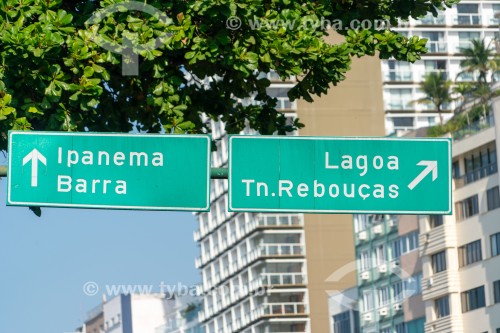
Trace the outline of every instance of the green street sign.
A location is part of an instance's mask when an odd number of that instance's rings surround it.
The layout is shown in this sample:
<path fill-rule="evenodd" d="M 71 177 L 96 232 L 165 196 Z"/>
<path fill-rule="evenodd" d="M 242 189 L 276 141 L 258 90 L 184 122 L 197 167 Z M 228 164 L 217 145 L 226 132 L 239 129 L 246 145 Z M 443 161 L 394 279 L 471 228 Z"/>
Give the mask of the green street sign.
<path fill-rule="evenodd" d="M 229 136 L 229 211 L 325 213 L 381 213 L 404 214 L 451 214 L 451 139 L 405 139 L 349 137 L 294 137 L 264 136 Z"/>
<path fill-rule="evenodd" d="M 7 205 L 126 209 L 205 211 L 209 211 L 210 175 L 210 152 L 211 140 L 208 135 L 161 135 L 43 132 L 9 131 L 9 156 Z"/>

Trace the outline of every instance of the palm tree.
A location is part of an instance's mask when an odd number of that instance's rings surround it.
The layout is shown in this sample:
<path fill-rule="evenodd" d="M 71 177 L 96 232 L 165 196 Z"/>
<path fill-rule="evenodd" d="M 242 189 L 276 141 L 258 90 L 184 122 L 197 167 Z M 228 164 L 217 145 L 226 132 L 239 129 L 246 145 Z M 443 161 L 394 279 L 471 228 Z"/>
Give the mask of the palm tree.
<path fill-rule="evenodd" d="M 461 53 L 465 56 L 465 59 L 460 62 L 460 66 L 464 69 L 459 75 L 463 73 L 470 73 L 479 72 L 478 82 L 482 83 L 487 83 L 487 75 L 490 71 L 493 74 L 499 69 L 500 61 L 496 52 L 491 46 L 491 42 L 487 45 L 484 39 L 473 39 L 471 42 L 471 46 L 466 48 L 460 48 Z"/>
<path fill-rule="evenodd" d="M 426 96 L 415 101 L 416 103 L 423 104 L 432 104 L 435 108 L 439 115 L 440 119 L 440 124 L 442 127 L 443 123 L 442 110 L 445 105 L 453 100 L 450 93 L 451 81 L 446 79 L 446 74 L 443 72 L 429 72 L 424 77 L 424 81 L 420 83 L 420 88 L 425 95 Z"/>

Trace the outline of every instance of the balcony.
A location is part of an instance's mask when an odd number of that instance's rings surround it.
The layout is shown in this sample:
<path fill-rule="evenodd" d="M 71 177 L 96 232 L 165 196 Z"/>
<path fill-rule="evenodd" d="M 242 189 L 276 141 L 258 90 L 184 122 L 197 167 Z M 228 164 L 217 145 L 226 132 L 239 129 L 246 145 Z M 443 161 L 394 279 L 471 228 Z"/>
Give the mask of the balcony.
<path fill-rule="evenodd" d="M 197 242 L 201 239 L 201 232 L 198 228 L 196 231 L 195 229 L 194 236 L 194 241 Z"/>
<path fill-rule="evenodd" d="M 444 295 L 451 293 L 456 293 L 460 291 L 460 281 L 458 271 L 452 270 L 445 270 L 422 280 L 422 299 L 425 301 L 431 300 Z"/>
<path fill-rule="evenodd" d="M 269 215 L 260 214 L 256 217 L 251 219 L 249 223 L 244 224 L 244 226 L 239 229 L 239 238 L 234 231 L 227 239 L 222 240 L 220 244 L 216 244 L 209 252 L 209 255 L 196 259 L 195 264 L 196 268 L 199 268 L 205 265 L 216 257 L 223 253 L 230 247 L 254 231 L 259 228 L 271 227 L 282 228 L 299 228 L 303 226 L 303 220 L 302 216 L 298 215 L 283 214 Z M 195 233 L 195 240 L 197 234 L 198 230 Z"/>
<path fill-rule="evenodd" d="M 444 224 L 434 228 L 428 232 L 419 234 L 419 255 L 422 256 L 429 255 L 451 247 L 456 247 L 457 243 L 456 229 L 454 224 Z"/>
<path fill-rule="evenodd" d="M 287 79 L 283 79 L 274 71 L 270 71 L 272 72 L 264 73 L 260 73 L 258 77 L 259 79 L 263 78 L 267 78 L 269 80 L 273 83 L 295 83 L 296 81 L 295 77 L 285 78 Z"/>
<path fill-rule="evenodd" d="M 426 45 L 427 50 L 428 48 L 428 53 L 447 53 L 447 43 L 443 41 L 428 41 Z"/>
<path fill-rule="evenodd" d="M 472 123 L 469 125 L 457 131 L 452 133 L 452 136 L 454 141 L 458 141 L 480 132 L 493 126 L 495 123 L 494 119 L 492 115 L 491 115 L 486 118 L 487 119 L 482 119 Z"/>
<path fill-rule="evenodd" d="M 456 332 L 463 332 L 462 321 L 461 316 L 445 316 L 437 319 L 433 321 L 427 321 L 425 324 L 425 332 L 441 333 Z"/>
<path fill-rule="evenodd" d="M 386 104 L 385 108 L 388 110 L 412 110 L 413 106 L 412 99 L 408 98 L 402 99 L 398 98 L 398 96 L 393 96 Z"/>
<path fill-rule="evenodd" d="M 479 14 L 473 13 L 465 13 L 461 14 L 459 13 L 454 19 L 453 21 L 454 25 L 464 25 L 468 26 L 481 25 L 481 18 Z"/>
<path fill-rule="evenodd" d="M 461 176 L 454 178 L 456 188 L 460 188 L 466 185 L 477 181 L 481 179 L 496 173 L 498 172 L 497 163 L 492 163 L 485 166 L 468 172 Z"/>
<path fill-rule="evenodd" d="M 303 245 L 298 243 L 292 243 L 288 244 L 261 244 L 259 247 L 261 256 L 268 256 L 272 257 L 277 256 L 301 256 L 305 255 L 305 249 Z"/>
<path fill-rule="evenodd" d="M 413 75 L 411 71 L 407 71 L 389 70 L 389 72 L 385 75 L 384 79 L 385 81 L 404 82 L 411 82 L 413 79 Z"/>
<path fill-rule="evenodd" d="M 431 14 L 429 14 L 424 17 L 420 19 L 416 22 L 418 26 L 419 25 L 445 25 L 446 23 L 446 19 L 444 15 L 442 14 L 440 14 L 436 17 L 435 17 Z"/>
<path fill-rule="evenodd" d="M 307 304 L 305 303 L 265 303 L 261 306 L 263 307 L 263 312 L 265 316 L 286 316 L 305 315 L 308 313 Z"/>
<path fill-rule="evenodd" d="M 303 219 L 301 215 L 278 214 L 276 215 L 263 214 L 259 214 L 257 218 L 259 227 L 303 227 Z"/>
<path fill-rule="evenodd" d="M 302 285 L 306 284 L 306 275 L 302 273 L 262 273 L 261 276 L 263 285 L 271 286 L 275 286 Z"/>
<path fill-rule="evenodd" d="M 296 100 L 292 102 L 290 100 L 288 97 L 275 97 L 277 98 L 277 102 L 276 109 L 280 111 L 293 111 L 297 110 L 297 102 Z"/>

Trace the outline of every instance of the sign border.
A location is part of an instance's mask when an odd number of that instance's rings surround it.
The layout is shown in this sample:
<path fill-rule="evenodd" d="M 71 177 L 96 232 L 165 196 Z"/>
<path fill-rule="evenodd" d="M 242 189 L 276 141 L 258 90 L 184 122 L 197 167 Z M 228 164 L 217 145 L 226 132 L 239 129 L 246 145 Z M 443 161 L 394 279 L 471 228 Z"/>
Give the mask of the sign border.
<path fill-rule="evenodd" d="M 122 133 L 84 132 L 80 132 L 28 131 L 11 130 L 8 133 L 9 140 L 8 145 L 9 158 L 8 159 L 8 175 L 12 175 L 12 148 L 12 136 L 17 135 L 32 135 L 55 136 L 78 136 L 115 137 L 149 137 L 170 138 L 168 137 L 206 139 L 207 145 L 207 185 L 206 202 L 204 207 L 184 207 L 150 206 L 129 206 L 109 205 L 105 204 L 101 205 L 89 204 L 73 204 L 59 203 L 11 201 L 11 181 L 12 177 L 7 176 L 7 205 L 18 206 L 32 206 L 49 207 L 72 208 L 95 208 L 102 209 L 160 211 L 187 211 L 206 212 L 210 210 L 211 162 L 211 135 L 207 134 L 191 134 L 187 135 L 179 134 L 144 134 Z"/>
<path fill-rule="evenodd" d="M 331 213 L 342 214 L 369 214 L 374 213 L 404 215 L 424 215 L 433 214 L 452 215 L 452 189 L 451 172 L 452 150 L 452 142 L 451 138 L 401 138 L 349 136 L 344 137 L 324 136 L 281 136 L 247 135 L 229 135 L 228 150 L 228 198 L 228 211 L 233 212 L 251 212 L 274 213 L 312 213 L 327 214 Z M 449 200 L 448 205 L 448 209 L 444 211 L 422 211 L 400 210 L 347 210 L 337 209 L 333 210 L 315 209 L 293 209 L 271 208 L 253 208 L 249 209 L 241 208 L 234 208 L 232 205 L 232 163 L 232 139 L 250 139 L 299 140 L 316 140 L 339 141 L 355 140 L 382 141 L 414 141 L 437 142 L 447 142 L 448 154 L 448 167 L 450 170 L 450 177 L 448 180 L 448 194 Z"/>

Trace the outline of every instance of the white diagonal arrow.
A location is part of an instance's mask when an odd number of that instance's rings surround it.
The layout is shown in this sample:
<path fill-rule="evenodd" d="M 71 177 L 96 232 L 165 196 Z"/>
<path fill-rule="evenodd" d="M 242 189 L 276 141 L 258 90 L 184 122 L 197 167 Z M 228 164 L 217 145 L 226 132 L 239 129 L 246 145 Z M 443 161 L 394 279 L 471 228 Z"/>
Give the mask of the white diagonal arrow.
<path fill-rule="evenodd" d="M 32 161 L 31 172 L 31 186 L 33 187 L 37 187 L 38 185 L 38 161 L 39 161 L 45 165 L 47 165 L 46 162 L 46 158 L 35 148 L 28 154 L 23 158 L 23 166 L 27 164 L 30 161 Z"/>
<path fill-rule="evenodd" d="M 408 186 L 409 189 L 412 190 L 430 173 L 432 172 L 432 181 L 436 180 L 438 176 L 438 169 L 437 167 L 438 165 L 437 161 L 427 161 L 423 160 L 416 164 L 422 166 L 426 166 L 426 167 Z"/>

